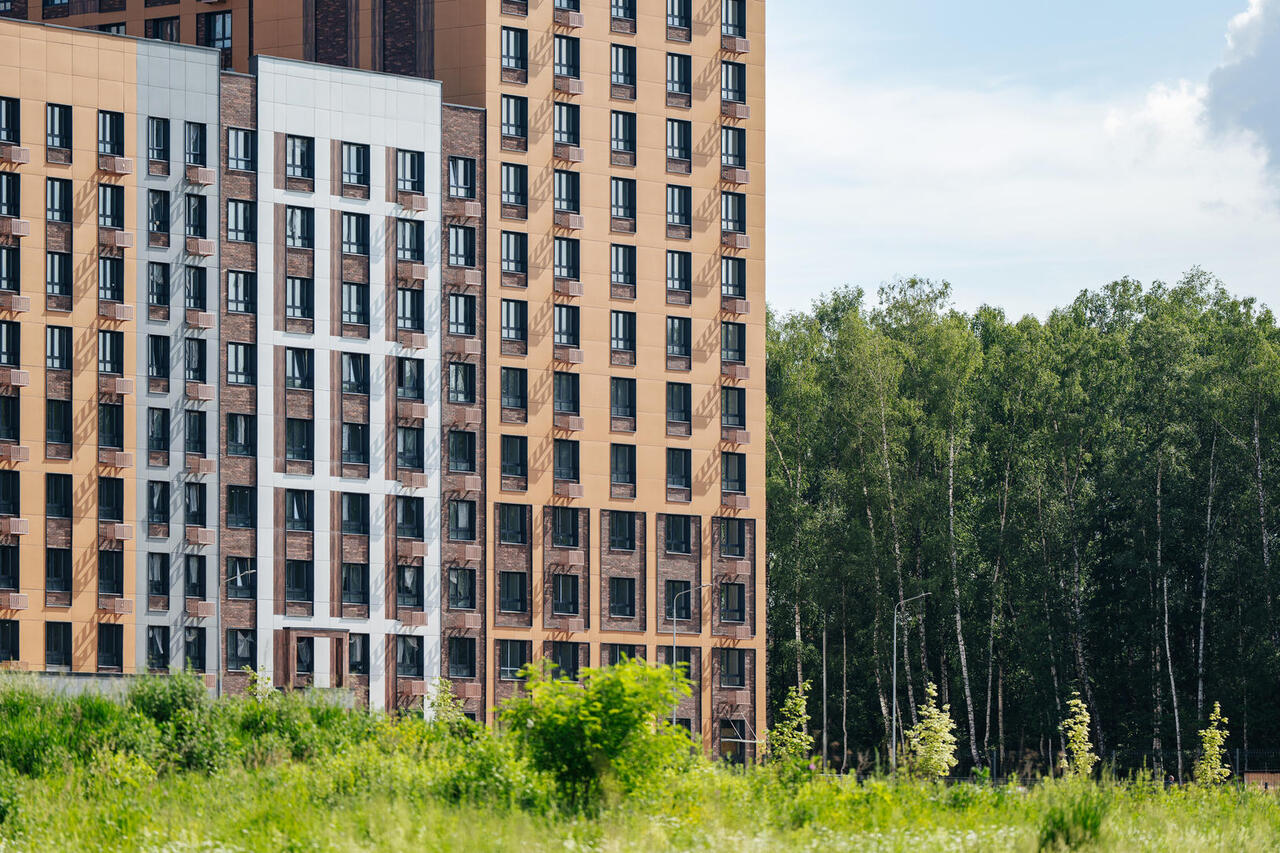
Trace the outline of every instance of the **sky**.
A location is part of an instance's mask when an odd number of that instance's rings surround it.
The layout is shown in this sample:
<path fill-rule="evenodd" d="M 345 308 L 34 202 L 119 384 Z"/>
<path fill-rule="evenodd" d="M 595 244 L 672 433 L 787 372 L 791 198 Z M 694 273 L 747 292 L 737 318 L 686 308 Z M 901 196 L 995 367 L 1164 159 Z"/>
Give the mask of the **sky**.
<path fill-rule="evenodd" d="M 1000 306 L 1011 316 L 1046 313 L 1086 290 L 1122 277 L 1173 282 L 1196 265 L 1219 276 L 1230 291 L 1280 308 L 1280 0 L 891 0 L 769 0 L 767 10 L 768 299 L 777 310 L 801 310 L 822 293 L 850 283 L 871 292 L 897 277 L 918 276 L 951 282 L 956 307 Z"/>

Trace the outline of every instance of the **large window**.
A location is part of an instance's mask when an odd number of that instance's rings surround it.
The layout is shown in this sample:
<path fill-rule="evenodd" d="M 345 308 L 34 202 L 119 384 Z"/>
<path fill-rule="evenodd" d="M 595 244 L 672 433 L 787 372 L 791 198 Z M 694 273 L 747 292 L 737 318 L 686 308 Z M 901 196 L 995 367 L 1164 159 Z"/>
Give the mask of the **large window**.
<path fill-rule="evenodd" d="M 745 233 L 747 224 L 746 215 L 746 195 L 741 193 L 726 192 L 722 194 L 722 230 L 734 233 Z"/>
<path fill-rule="evenodd" d="M 359 325 L 368 325 L 370 321 L 369 312 L 369 284 L 357 282 L 342 282 L 342 306 L 341 319 L 344 324 Z"/>
<path fill-rule="evenodd" d="M 100 184 L 98 188 L 98 221 L 99 227 L 113 229 L 122 229 L 124 225 L 124 188 L 118 185 Z"/>
<path fill-rule="evenodd" d="M 465 405 L 471 405 L 475 404 L 476 388 L 476 378 L 475 365 L 471 363 L 459 362 L 451 362 L 448 366 L 448 394 L 450 403 Z"/>
<path fill-rule="evenodd" d="M 553 377 L 553 401 L 554 411 L 558 413 L 577 415 L 580 411 L 579 376 L 575 373 L 556 371 Z"/>
<path fill-rule="evenodd" d="M 690 516 L 682 515 L 666 515 L 664 523 L 665 527 L 665 549 L 668 553 L 679 554 L 691 554 L 692 520 Z"/>
<path fill-rule="evenodd" d="M 313 563 L 309 560 L 285 560 L 285 595 L 286 601 L 299 602 L 309 602 L 313 601 L 314 580 Z"/>
<path fill-rule="evenodd" d="M 554 37 L 553 70 L 555 75 L 573 78 L 578 78 L 580 74 L 580 47 L 578 38 L 557 33 Z"/>
<path fill-rule="evenodd" d="M 691 459 L 691 451 L 686 448 L 667 448 L 667 487 L 674 489 L 690 489 L 692 484 Z"/>
<path fill-rule="evenodd" d="M 609 579 L 610 599 L 610 616 L 614 618 L 635 618 L 635 578 L 613 577 Z"/>
<path fill-rule="evenodd" d="M 611 147 L 613 151 L 632 154 L 636 153 L 636 113 L 617 111 L 612 111 L 611 116 Z"/>
<path fill-rule="evenodd" d="M 722 327 L 722 360 L 726 362 L 741 363 L 745 361 L 745 348 L 746 328 L 745 324 L 739 323 L 723 322 Z"/>
<path fill-rule="evenodd" d="M 554 237 L 554 277 L 577 281 L 580 277 L 580 244 L 578 240 L 573 238 Z"/>
<path fill-rule="evenodd" d="M 71 327 L 49 326 L 46 329 L 46 369 L 63 370 L 71 369 Z"/>
<path fill-rule="evenodd" d="M 254 344 L 234 342 L 229 342 L 227 346 L 227 383 L 237 385 L 254 385 L 256 381 L 256 348 Z"/>
<path fill-rule="evenodd" d="M 46 147 L 53 149 L 70 150 L 72 143 L 72 112 L 70 106 L 59 104 L 48 104 L 46 108 Z"/>
<path fill-rule="evenodd" d="M 228 170 L 252 172 L 256 171 L 257 147 L 256 131 L 238 128 L 229 128 L 227 140 L 228 144 Z"/>
<path fill-rule="evenodd" d="M 314 388 L 314 351 L 307 349 L 290 347 L 285 349 L 285 387 L 289 388 L 310 390 Z"/>
<path fill-rule="evenodd" d="M 742 258 L 723 256 L 721 262 L 722 296 L 733 298 L 746 298 L 746 260 Z"/>
<path fill-rule="evenodd" d="M 524 368 L 502 367 L 500 380 L 501 384 L 501 396 L 500 403 L 503 408 L 522 409 L 527 409 L 527 372 Z"/>
<path fill-rule="evenodd" d="M 166 118 L 148 117 L 148 159 L 152 161 L 160 161 L 168 164 L 170 158 L 170 121 Z"/>
<path fill-rule="evenodd" d="M 448 330 L 450 334 L 464 336 L 474 336 L 476 332 L 476 307 L 474 295 L 451 293 L 449 297 L 449 305 Z"/>
<path fill-rule="evenodd" d="M 613 177 L 611 181 L 611 216 L 615 218 L 636 219 L 636 183 L 633 179 Z"/>
<path fill-rule="evenodd" d="M 578 105 L 564 102 L 555 102 L 553 112 L 553 143 L 575 146 L 580 145 L 580 109 Z"/>
<path fill-rule="evenodd" d="M 341 217 L 342 229 L 342 243 L 341 247 L 343 254 L 367 256 L 370 250 L 370 223 L 368 214 L 343 212 Z"/>
<path fill-rule="evenodd" d="M 403 330 L 414 332 L 424 332 L 424 294 L 422 290 L 398 288 L 397 293 L 396 310 L 397 328 Z"/>
<path fill-rule="evenodd" d="M 527 273 L 527 235 L 523 233 L 504 231 L 502 235 L 501 256 L 501 269 L 503 273 L 510 273 L 523 275 Z"/>
<path fill-rule="evenodd" d="M 613 284 L 629 286 L 635 286 L 637 279 L 637 256 L 636 247 L 631 245 L 616 245 L 611 245 L 610 260 L 610 279 Z"/>
<path fill-rule="evenodd" d="M 746 427 L 746 389 L 729 386 L 724 386 L 721 394 L 722 410 L 722 427 L 741 429 Z"/>
<path fill-rule="evenodd" d="M 459 637 L 455 636 L 449 638 L 449 678 L 474 678 L 476 674 L 476 640 L 472 637 Z"/>
<path fill-rule="evenodd" d="M 635 551 L 636 512 L 620 511 L 615 510 L 609 512 L 610 524 L 610 549 L 616 551 Z"/>
<path fill-rule="evenodd" d="M 625 311 L 611 311 L 611 350 L 634 353 L 636 349 L 636 317 L 635 312 Z"/>
<path fill-rule="evenodd" d="M 307 179 L 314 179 L 314 142 L 313 138 L 289 135 L 286 139 L 285 152 L 285 173 L 287 177 Z"/>
<path fill-rule="evenodd" d="M 232 313 L 239 313 L 252 314 L 256 312 L 256 273 L 232 270 L 227 272 L 227 310 Z"/>
<path fill-rule="evenodd" d="M 528 336 L 527 313 L 527 302 L 523 300 L 501 299 L 501 339 L 507 341 L 526 342 Z"/>
<path fill-rule="evenodd" d="M 397 149 L 396 171 L 397 191 L 420 194 L 425 193 L 425 160 L 424 153 L 420 151 Z"/>
<path fill-rule="evenodd" d="M 474 541 L 476 537 L 476 505 L 474 501 L 466 500 L 450 500 L 449 505 L 449 539 L 456 541 Z"/>
<path fill-rule="evenodd" d="M 348 185 L 368 187 L 370 183 L 370 150 L 369 145 L 343 142 L 342 147 L 342 182 Z"/>
<path fill-rule="evenodd" d="M 529 664 L 528 642 L 520 640 L 499 640 L 499 676 L 501 680 L 511 681 L 520 679 L 523 668 Z"/>
<path fill-rule="evenodd" d="M 499 543 L 510 544 L 520 545 L 527 544 L 528 540 L 527 507 L 513 504 L 498 504 Z"/>
<path fill-rule="evenodd" d="M 667 355 L 672 357 L 685 358 L 691 357 L 691 319 L 687 317 L 667 317 Z"/>
<path fill-rule="evenodd" d="M 667 185 L 667 224 L 673 226 L 690 227 L 692 223 L 692 207 L 691 188 L 686 186 Z"/>
<path fill-rule="evenodd" d="M 503 68 L 515 70 L 528 70 L 528 31 L 523 29 L 508 27 L 502 27 L 502 43 L 501 62 Z"/>
<path fill-rule="evenodd" d="M 526 97 L 503 94 L 501 102 L 501 132 L 503 136 L 522 138 L 527 138 L 527 126 L 528 104 Z"/>
<path fill-rule="evenodd" d="M 746 0 L 722 0 L 722 34 L 734 37 L 746 37 Z"/>
<path fill-rule="evenodd" d="M 424 260 L 424 223 L 416 220 L 399 219 L 396 223 L 396 247 L 398 260 L 420 263 Z"/>
<path fill-rule="evenodd" d="M 636 390 L 635 379 L 628 377 L 611 377 L 611 416 L 615 418 L 636 418 Z"/>
<path fill-rule="evenodd" d="M 634 445 L 620 444 L 612 444 L 611 449 L 611 484 L 635 486 L 636 482 L 636 449 Z"/>
<path fill-rule="evenodd" d="M 722 150 L 722 165 L 737 168 L 746 168 L 746 131 L 742 128 L 726 126 L 721 130 Z"/>
<path fill-rule="evenodd" d="M 70 179 L 48 178 L 46 182 L 46 219 L 51 222 L 69 223 L 71 219 L 71 209 L 72 203 L 71 194 L 72 188 Z"/>
<path fill-rule="evenodd" d="M 676 53 L 667 53 L 667 92 L 685 95 L 692 95 L 692 70 L 691 55 Z"/>
<path fill-rule="evenodd" d="M 285 243 L 287 247 L 294 248 L 310 249 L 314 248 L 314 209 L 287 205 L 285 213 Z"/>
<path fill-rule="evenodd" d="M 207 127 L 204 123 L 185 122 L 185 140 L 184 151 L 186 164 L 203 167 L 207 165 L 208 156 L 207 147 Z"/>
<path fill-rule="evenodd" d="M 448 263 L 452 266 L 465 267 L 474 267 L 476 263 L 476 233 L 474 228 L 469 226 L 450 225 L 448 229 L 449 243 Z"/>
<path fill-rule="evenodd" d="M 685 423 L 691 423 L 692 397 L 691 385 L 687 383 L 667 382 L 667 418 L 668 422 Z"/>
<path fill-rule="evenodd" d="M 229 199 L 227 203 L 227 237 L 228 241 L 247 242 L 256 242 L 256 207 L 252 202 L 244 200 Z"/>
<path fill-rule="evenodd" d="M 555 170 L 553 182 L 554 192 L 553 197 L 554 209 L 559 212 L 580 213 L 580 177 L 578 173 L 564 170 Z"/>
<path fill-rule="evenodd" d="M 740 494 L 746 492 L 746 455 L 741 453 L 725 452 L 722 456 L 722 491 L 729 493 Z"/>
<path fill-rule="evenodd" d="M 692 131 L 690 122 L 676 119 L 667 119 L 667 158 L 685 161 L 691 160 L 692 144 Z"/>
<path fill-rule="evenodd" d="M 304 319 L 314 319 L 314 282 L 312 278 L 306 277 L 288 276 L 285 280 L 285 314 L 287 318 Z"/>
<path fill-rule="evenodd" d="M 526 478 L 528 473 L 527 464 L 527 436 L 502 435 L 500 444 L 501 462 L 501 474 L 505 477 Z"/>
<path fill-rule="evenodd" d="M 722 100 L 737 103 L 746 102 L 746 66 L 741 63 L 722 61 Z"/>
<path fill-rule="evenodd" d="M 476 606 L 476 575 L 474 569 L 462 567 L 450 567 L 448 571 L 448 602 L 450 609 L 461 610 L 474 610 Z"/>
<path fill-rule="evenodd" d="M 577 508 L 557 506 L 552 508 L 552 541 L 553 547 L 564 548 L 578 548 L 580 541 L 578 512 Z"/>
<path fill-rule="evenodd" d="M 691 29 L 691 0 L 667 0 L 667 26 L 675 28 L 686 29 Z"/>
<path fill-rule="evenodd" d="M 636 83 L 636 51 L 634 47 L 627 45 L 612 44 L 611 49 L 611 83 L 614 85 L 635 87 Z"/>
<path fill-rule="evenodd" d="M 503 163 L 501 167 L 501 203 L 509 205 L 524 206 L 528 203 L 527 190 L 527 166 L 520 164 Z"/>
<path fill-rule="evenodd" d="M 552 574 L 552 612 L 556 615 L 578 615 L 580 611 L 579 592 L 579 576 L 571 574 Z"/>
<path fill-rule="evenodd" d="M 100 330 L 98 334 L 98 368 L 100 374 L 119 375 L 123 373 L 124 347 L 123 332 Z"/>
<path fill-rule="evenodd" d="M 580 344 L 579 323 L 579 306 L 556 304 L 554 308 L 554 330 L 553 341 L 555 345 L 577 348 Z"/>
<path fill-rule="evenodd" d="M 105 155 L 122 156 L 124 152 L 124 116 L 121 112 L 98 110 L 98 153 Z"/>
<path fill-rule="evenodd" d="M 668 290 L 687 293 L 691 291 L 692 263 L 691 253 L 682 251 L 667 251 L 667 264 L 666 281 Z"/>

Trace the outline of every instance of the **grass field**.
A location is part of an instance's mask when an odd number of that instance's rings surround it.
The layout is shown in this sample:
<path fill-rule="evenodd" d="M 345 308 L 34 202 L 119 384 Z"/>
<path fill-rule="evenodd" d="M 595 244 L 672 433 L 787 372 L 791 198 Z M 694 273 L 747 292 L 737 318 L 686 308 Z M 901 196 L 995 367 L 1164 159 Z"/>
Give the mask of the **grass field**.
<path fill-rule="evenodd" d="M 628 851 L 685 850 L 803 851 L 1280 850 L 1280 805 L 1274 795 L 1231 787 L 1166 789 L 1151 782 L 1050 782 L 1024 786 L 943 785 L 883 779 L 857 780 L 762 768 L 734 771 L 682 754 L 643 785 L 632 784 L 625 795 L 606 773 L 601 796 L 587 807 L 569 808 L 551 773 L 534 767 L 514 736 L 496 736 L 458 719 L 387 718 L 324 706 L 297 695 L 208 701 L 198 683 L 159 679 L 118 703 L 95 697 L 58 698 L 27 685 L 0 684 L 0 851 L 122 850 L 127 851 Z"/>

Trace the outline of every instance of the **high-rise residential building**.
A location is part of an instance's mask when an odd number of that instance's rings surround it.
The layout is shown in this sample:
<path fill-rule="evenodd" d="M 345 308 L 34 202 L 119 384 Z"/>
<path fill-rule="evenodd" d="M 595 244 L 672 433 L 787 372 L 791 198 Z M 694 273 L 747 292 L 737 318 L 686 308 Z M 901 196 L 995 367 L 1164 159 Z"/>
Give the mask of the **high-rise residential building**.
<path fill-rule="evenodd" d="M 118 178 L 72 162 L 75 196 L 84 205 L 82 182 L 121 185 L 138 222 L 121 229 L 124 242 L 92 253 L 123 256 L 126 312 L 104 307 L 94 323 L 125 326 L 125 439 L 82 464 L 103 480 L 119 470 L 140 536 L 121 542 L 139 600 L 137 615 L 90 611 L 88 621 L 131 624 L 123 670 L 144 669 L 152 648 L 202 660 L 225 690 L 241 689 L 243 663 L 271 671 L 277 684 L 353 686 L 377 708 L 413 705 L 437 676 L 447 678 L 471 715 L 487 716 L 516 689 L 522 664 L 548 657 L 566 674 L 630 657 L 686 664 L 695 690 L 676 713 L 714 752 L 745 758 L 764 722 L 764 242 L 763 1 L 668 0 L 665 10 L 626 0 L 312 0 L 267 4 L 112 0 L 34 5 L 0 0 L 0 13 L 215 47 L 216 51 L 26 27 L 21 31 L 139 56 L 129 78 L 125 144 L 138 169 Z M 28 131 L 53 95 L 0 83 L 0 95 L 18 98 L 30 161 L 0 171 L 54 176 Z M 165 118 L 171 168 L 143 161 L 155 120 Z M 51 465 L 32 444 L 30 459 L 0 465 L 37 479 Z M 170 510 L 167 530 L 141 521 L 164 497 Z M 171 382 L 149 372 L 167 341 Z M 164 419 L 171 452 L 161 461 L 156 418 Z M 6 238 L 28 256 L 34 237 Z M 168 229 L 150 219 L 161 210 L 168 194 Z M 24 573 L 21 588 L 46 593 Z"/>

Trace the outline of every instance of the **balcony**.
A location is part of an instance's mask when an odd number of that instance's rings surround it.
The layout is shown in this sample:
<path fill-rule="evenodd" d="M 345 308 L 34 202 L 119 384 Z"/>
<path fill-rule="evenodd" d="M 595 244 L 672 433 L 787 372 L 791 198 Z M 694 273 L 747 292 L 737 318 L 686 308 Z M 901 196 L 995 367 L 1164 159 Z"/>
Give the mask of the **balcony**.
<path fill-rule="evenodd" d="M 188 328 L 195 329 L 213 329 L 216 318 L 212 312 L 207 312 L 192 308 L 187 308 L 185 314 L 185 323 Z"/>
<path fill-rule="evenodd" d="M 9 237 L 26 237 L 30 236 L 30 222 L 26 220 L 13 217 L 4 216 L 0 216 L 0 236 Z"/>
<path fill-rule="evenodd" d="M 186 253 L 190 255 L 202 257 L 212 256 L 214 253 L 214 241 L 208 239 L 196 237 L 187 237 L 185 247 Z"/>
<path fill-rule="evenodd" d="M 28 312 L 31 308 L 31 303 L 30 298 L 11 291 L 4 291 L 0 290 L 0 311 L 21 312 Z"/>
<path fill-rule="evenodd" d="M 134 170 L 134 164 L 132 158 L 101 154 L 98 155 L 98 167 L 100 171 L 110 174 L 122 176 L 132 174 Z"/>
<path fill-rule="evenodd" d="M 216 175 L 214 169 L 191 165 L 187 165 L 185 173 L 186 181 L 192 185 L 209 186 L 215 183 Z"/>
<path fill-rule="evenodd" d="M 0 592 L 0 610 L 25 610 L 29 608 L 29 597 L 25 594 L 14 592 Z"/>
<path fill-rule="evenodd" d="M 130 321 L 135 318 L 136 312 L 134 307 L 123 303 L 100 299 L 98 312 L 99 316 L 105 319 L 115 321 Z"/>
<path fill-rule="evenodd" d="M 9 387 L 25 387 L 30 385 L 30 375 L 29 371 L 8 367 L 0 367 L 0 386 Z"/>
<path fill-rule="evenodd" d="M 581 230 L 584 226 L 584 217 L 580 214 L 563 211 L 556 211 L 553 218 L 555 227 L 570 230 Z"/>
<path fill-rule="evenodd" d="M 10 144 L 4 144 L 0 146 L 0 162 L 18 165 L 26 164 L 30 163 L 30 149 Z"/>
<path fill-rule="evenodd" d="M 115 615 L 128 615 L 134 613 L 134 605 L 132 599 L 127 599 L 121 596 L 100 594 L 98 601 L 98 610 Z"/>
<path fill-rule="evenodd" d="M 553 146 L 553 158 L 559 160 L 570 163 L 582 163 L 585 159 L 584 148 L 563 143 L 555 143 Z"/>
<path fill-rule="evenodd" d="M 570 28 L 582 28 L 584 25 L 584 17 L 582 13 L 565 9 L 557 8 L 553 10 L 553 21 L 555 25 Z"/>
<path fill-rule="evenodd" d="M 216 538 L 216 532 L 212 529 L 204 527 L 198 527 L 187 525 L 185 528 L 185 541 L 188 545 L 195 546 L 211 546 L 215 544 Z"/>
<path fill-rule="evenodd" d="M 585 494 L 585 490 L 583 484 L 565 481 L 555 481 L 554 486 L 554 492 L 555 496 L 575 499 L 583 498 Z"/>
<path fill-rule="evenodd" d="M 135 245 L 134 234 L 120 229 L 104 227 L 98 227 L 98 242 L 101 247 L 109 249 L 120 249 L 131 248 Z"/>
<path fill-rule="evenodd" d="M 28 462 L 30 459 L 30 450 L 28 447 L 14 443 L 5 442 L 0 444 L 0 462 Z"/>
<path fill-rule="evenodd" d="M 16 536 L 27 535 L 29 532 L 29 524 L 26 519 L 18 517 L 0 517 L 0 535 L 5 536 Z"/>
<path fill-rule="evenodd" d="M 99 448 L 99 464 L 109 467 L 116 468 L 128 468 L 133 467 L 134 461 L 132 453 L 116 449 L 106 448 Z"/>

